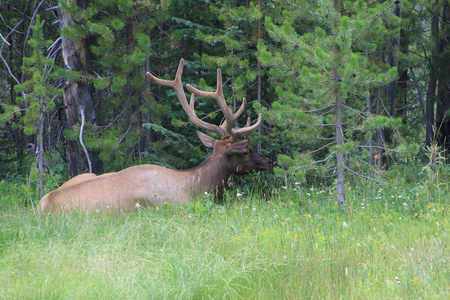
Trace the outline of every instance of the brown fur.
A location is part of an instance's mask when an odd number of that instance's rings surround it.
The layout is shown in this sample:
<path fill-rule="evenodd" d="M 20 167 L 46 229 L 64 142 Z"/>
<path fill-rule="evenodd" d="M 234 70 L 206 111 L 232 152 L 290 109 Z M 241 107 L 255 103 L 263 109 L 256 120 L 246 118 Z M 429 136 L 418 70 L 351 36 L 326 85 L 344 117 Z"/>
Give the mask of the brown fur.
<path fill-rule="evenodd" d="M 57 189 L 44 196 L 38 204 L 38 211 L 61 211 L 80 210 L 84 211 L 107 210 L 131 210 L 141 206 L 147 206 L 160 205 L 167 202 L 180 205 L 191 201 L 203 193 L 213 191 L 220 192 L 231 175 L 244 175 L 256 170 L 264 170 L 270 168 L 270 163 L 268 158 L 247 149 L 248 140 L 240 140 L 243 136 L 256 131 L 263 121 L 260 114 L 258 120 L 252 125 L 249 117 L 246 125 L 240 129 L 235 126 L 237 120 L 244 110 L 246 102 L 245 97 L 241 106 L 236 113 L 227 105 L 222 87 L 222 77 L 220 69 L 217 70 L 217 86 L 215 92 L 203 92 L 189 85 L 186 86 L 191 92 L 191 102 L 187 102 L 181 79 L 184 60 L 181 58 L 174 81 L 159 79 L 147 71 L 146 75 L 154 84 L 170 87 L 174 89 L 184 110 L 192 121 L 199 127 L 219 134 L 223 139 L 217 140 L 201 132 L 197 131 L 198 136 L 205 146 L 213 148 L 213 153 L 203 163 L 196 167 L 188 170 L 173 170 L 154 165 L 141 165 L 127 168 L 116 173 L 109 173 L 99 176 L 92 173 L 82 174 L 71 179 Z M 195 115 L 195 95 L 215 99 L 224 114 L 225 122 L 220 126 L 204 122 Z"/>
<path fill-rule="evenodd" d="M 243 175 L 255 171 L 269 169 L 270 165 L 268 158 L 247 149 L 248 140 L 233 143 L 228 137 L 221 140 L 214 140 L 213 153 L 200 165 L 194 168 L 186 170 L 173 170 L 154 165 L 141 165 L 130 167 L 115 173 L 109 173 L 98 176 L 92 173 L 81 174 L 69 180 L 59 188 L 45 195 L 38 204 L 38 211 L 62 211 L 66 212 L 72 210 L 88 211 L 105 210 L 133 210 L 137 207 L 142 207 L 158 205 L 169 203 L 180 205 L 191 201 L 203 193 L 222 188 L 232 174 Z"/>

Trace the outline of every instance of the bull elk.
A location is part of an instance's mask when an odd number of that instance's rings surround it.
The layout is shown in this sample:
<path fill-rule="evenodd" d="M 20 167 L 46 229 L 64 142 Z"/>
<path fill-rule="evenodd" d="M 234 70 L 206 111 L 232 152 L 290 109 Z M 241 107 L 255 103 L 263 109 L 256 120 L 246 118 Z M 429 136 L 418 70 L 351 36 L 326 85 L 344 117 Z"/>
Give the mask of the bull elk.
<path fill-rule="evenodd" d="M 98 176 L 92 173 L 81 174 L 69 180 L 57 189 L 46 194 L 40 201 L 38 205 L 38 211 L 62 211 L 79 210 L 84 211 L 107 210 L 131 210 L 137 207 L 160 205 L 166 203 L 180 205 L 191 201 L 203 193 L 212 191 L 220 192 L 231 175 L 244 175 L 254 171 L 261 171 L 270 168 L 270 163 L 268 158 L 247 148 L 249 140 L 241 138 L 256 130 L 263 120 L 259 114 L 257 122 L 252 125 L 249 117 L 245 126 L 240 128 L 235 127 L 236 122 L 243 112 L 246 104 L 245 97 L 240 108 L 234 114 L 231 107 L 227 106 L 223 92 L 221 70 L 217 69 L 217 87 L 215 92 L 209 92 L 201 91 L 188 84 L 187 88 L 191 93 L 191 98 L 188 104 L 182 85 L 183 59 L 181 59 L 174 81 L 159 79 L 147 71 L 146 75 L 154 84 L 173 88 L 183 109 L 195 125 L 220 135 L 222 139 L 218 140 L 197 130 L 198 137 L 205 146 L 213 148 L 212 154 L 202 163 L 196 167 L 185 170 L 173 170 L 155 165 L 140 165 L 130 167 L 115 173 L 109 173 Z M 217 103 L 223 112 L 225 120 L 222 125 L 210 124 L 198 118 L 194 109 L 195 96 L 213 98 Z"/>

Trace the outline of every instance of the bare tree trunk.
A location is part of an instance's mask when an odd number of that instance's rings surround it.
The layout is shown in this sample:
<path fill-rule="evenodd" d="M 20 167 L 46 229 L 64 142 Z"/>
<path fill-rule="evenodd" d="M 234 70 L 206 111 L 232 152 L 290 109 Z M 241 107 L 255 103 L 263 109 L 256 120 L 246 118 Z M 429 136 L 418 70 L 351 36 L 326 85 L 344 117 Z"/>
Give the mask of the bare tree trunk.
<path fill-rule="evenodd" d="M 369 137 L 367 143 L 369 154 L 369 156 L 368 161 L 370 165 L 373 165 L 373 141 L 372 137 Z M 371 98 L 369 89 L 367 89 L 367 93 L 366 102 L 367 114 L 369 118 L 372 114 L 371 102 Z"/>
<path fill-rule="evenodd" d="M 257 100 L 260 105 L 262 102 L 262 94 L 261 96 L 262 88 L 261 67 L 261 63 L 257 56 L 257 74 L 258 72 L 257 79 Z M 263 38 L 263 28 L 261 18 L 258 22 L 257 30 L 257 38 L 258 40 Z M 262 147 L 261 142 L 258 142 L 257 149 L 257 153 L 262 153 Z M 261 136 L 262 130 L 262 126 L 260 126 L 257 131 Z M 258 6 L 261 6 L 261 0 L 258 0 L 257 3 Z M 259 51 L 258 49 L 258 53 L 259 55 Z"/>
<path fill-rule="evenodd" d="M 391 117 L 397 116 L 397 105 L 396 101 L 397 93 L 397 80 L 393 80 L 386 88 L 386 97 L 388 102 L 390 106 L 389 113 Z M 390 45 L 388 51 L 387 63 L 392 67 L 398 67 L 398 61 L 396 53 L 398 53 L 400 41 L 400 32 L 399 35 L 394 37 L 390 41 Z M 395 5 L 394 13 L 397 17 L 401 18 L 402 14 L 402 8 L 401 3 L 399 0 Z M 384 131 L 384 137 L 386 142 L 390 143 L 392 139 L 392 132 L 389 128 Z"/>
<path fill-rule="evenodd" d="M 439 132 L 438 141 L 438 145 L 444 148 L 450 154 L 450 116 L 446 112 L 450 111 L 450 63 L 448 59 L 444 59 L 440 57 L 439 69 L 438 98 L 436 114 L 436 127 Z M 439 39 L 439 56 L 441 56 L 448 51 L 448 47 L 450 36 L 450 31 L 449 27 L 450 19 L 450 8 L 449 1 L 447 0 L 443 4 L 443 8 L 441 25 L 442 33 Z"/>
<path fill-rule="evenodd" d="M 377 169 L 381 169 L 382 165 L 382 158 L 384 146 L 384 137 L 383 130 L 381 129 L 377 129 L 376 134 L 377 152 L 376 157 L 377 165 Z M 377 91 L 376 104 L 376 115 L 381 115 L 383 110 L 382 107 L 382 95 L 383 97 L 384 88 L 382 87 L 378 87 Z"/>
<path fill-rule="evenodd" d="M 259 60 L 258 59 L 257 66 L 257 73 L 258 71 L 257 80 L 257 100 L 260 105 L 262 100 L 261 97 L 262 84 L 260 70 L 261 72 L 261 64 Z M 257 148 L 257 152 L 261 154 L 262 150 L 261 142 L 258 142 Z M 257 131 L 260 136 L 262 132 L 262 126 L 259 126 L 258 130 Z"/>
<path fill-rule="evenodd" d="M 339 94 L 339 88 L 335 87 L 334 91 L 334 95 L 336 108 L 336 129 L 335 134 L 336 134 L 337 156 L 337 202 L 340 208 L 342 208 L 346 205 L 345 196 L 345 161 L 344 154 L 342 148 L 344 142 L 343 121 L 343 107 L 342 100 Z M 339 77 L 336 68 L 334 71 L 335 81 L 337 81 Z"/>
<path fill-rule="evenodd" d="M 408 87 L 410 76 L 408 68 L 408 64 L 401 60 L 398 64 L 399 77 L 397 81 L 398 97 L 401 106 L 397 108 L 397 112 L 396 116 L 401 116 L 403 124 L 407 124 L 407 116 L 408 94 Z M 410 40 L 410 35 L 407 30 L 401 28 L 400 33 L 399 51 L 403 56 L 408 56 L 409 52 Z"/>
<path fill-rule="evenodd" d="M 365 101 L 366 101 L 367 117 L 370 118 L 372 114 L 372 100 L 370 92 L 370 88 L 366 88 L 367 95 Z M 369 156 L 368 161 L 370 165 L 373 165 L 374 164 L 373 157 L 374 157 L 373 152 L 373 138 L 371 135 L 368 139 L 367 143 L 369 154 Z M 367 51 L 365 54 L 366 58 L 368 56 Z"/>
<path fill-rule="evenodd" d="M 79 124 L 80 110 L 84 111 L 87 121 L 91 123 L 95 120 L 95 113 L 92 100 L 91 91 L 91 85 L 83 82 L 79 82 L 69 81 L 65 89 L 63 96 L 65 107 L 65 115 L 66 117 L 65 128 L 71 130 L 75 124 Z M 75 71 L 79 71 L 83 73 L 89 73 L 90 69 L 88 57 L 88 43 L 86 39 L 76 40 L 71 40 L 62 35 L 63 56 L 66 67 L 70 70 Z M 69 177 L 73 177 L 89 170 L 88 161 L 85 156 L 82 148 L 77 140 L 66 139 L 66 151 Z M 62 31 L 70 27 L 74 22 L 72 18 L 67 12 L 63 10 L 60 3 L 60 26 Z M 80 1 L 79 5 L 83 7 L 85 4 Z"/>
<path fill-rule="evenodd" d="M 387 61 L 390 66 L 394 67 L 398 66 L 398 61 L 396 55 L 398 51 L 399 46 L 400 42 L 400 35 L 399 35 L 391 39 L 389 48 Z M 386 89 L 386 97 L 389 102 L 390 106 L 390 113 L 391 117 L 396 115 L 396 89 L 397 81 L 395 80 L 389 84 Z M 401 2 L 396 2 L 395 7 L 394 13 L 397 17 L 401 18 L 402 12 Z"/>
<path fill-rule="evenodd" d="M 334 82 L 335 86 L 333 90 L 335 102 L 336 109 L 335 113 L 336 123 L 335 129 L 337 152 L 337 185 L 336 189 L 337 193 L 337 202 L 340 208 L 344 208 L 346 204 L 345 197 L 345 161 L 344 154 L 342 148 L 344 143 L 343 120 L 343 105 L 342 100 L 339 93 L 340 89 L 337 83 L 340 81 L 340 77 L 336 68 L 333 68 Z M 337 13 L 341 11 L 341 0 L 334 0 L 334 8 Z M 340 51 L 336 46 L 335 55 Z M 338 26 L 336 23 L 336 27 Z"/>
<path fill-rule="evenodd" d="M 435 98 L 436 94 L 437 78 L 436 74 L 432 70 L 429 76 L 429 80 L 427 92 L 425 120 L 426 124 L 426 146 L 430 146 L 434 138 L 434 125 L 435 121 L 434 108 Z"/>
<path fill-rule="evenodd" d="M 426 123 L 426 145 L 430 146 L 433 141 L 434 137 L 435 114 L 435 110 L 434 110 L 436 94 L 437 80 L 437 73 L 435 61 L 437 57 L 439 50 L 439 17 L 438 10 L 439 0 L 435 0 L 435 2 L 433 5 L 433 14 L 431 22 L 431 29 L 432 33 L 431 36 L 436 38 L 436 44 L 433 53 L 430 68 L 429 80 L 427 92 L 425 121 Z"/>
<path fill-rule="evenodd" d="M 37 155 L 38 164 L 39 180 L 39 199 L 43 198 L 44 192 L 43 182 L 44 162 L 45 158 L 44 143 L 44 116 L 44 105 L 42 102 L 42 98 L 40 101 L 40 118 L 38 126 L 37 145 L 36 151 Z"/>

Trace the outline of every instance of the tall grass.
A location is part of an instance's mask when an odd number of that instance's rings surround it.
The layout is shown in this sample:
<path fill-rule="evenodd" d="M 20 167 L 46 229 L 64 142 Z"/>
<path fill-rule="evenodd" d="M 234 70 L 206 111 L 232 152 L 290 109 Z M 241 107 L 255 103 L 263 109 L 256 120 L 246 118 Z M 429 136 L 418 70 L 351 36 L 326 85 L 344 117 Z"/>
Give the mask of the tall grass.
<path fill-rule="evenodd" d="M 359 184 L 347 188 L 348 207 L 344 212 L 337 207 L 333 193 L 327 188 L 317 187 L 304 189 L 294 185 L 273 191 L 269 196 L 236 189 L 228 193 L 224 204 L 214 205 L 208 195 L 195 202 L 182 207 L 167 205 L 154 209 L 146 209 L 131 213 L 85 214 L 79 213 L 34 215 L 31 209 L 24 206 L 19 192 L 12 184 L 3 182 L 0 200 L 0 299 L 205 299 L 417 299 L 448 298 L 449 266 L 448 245 L 449 237 L 447 220 L 449 184 L 440 182 L 438 188 L 422 183 L 396 186 L 392 183 L 384 187 Z"/>

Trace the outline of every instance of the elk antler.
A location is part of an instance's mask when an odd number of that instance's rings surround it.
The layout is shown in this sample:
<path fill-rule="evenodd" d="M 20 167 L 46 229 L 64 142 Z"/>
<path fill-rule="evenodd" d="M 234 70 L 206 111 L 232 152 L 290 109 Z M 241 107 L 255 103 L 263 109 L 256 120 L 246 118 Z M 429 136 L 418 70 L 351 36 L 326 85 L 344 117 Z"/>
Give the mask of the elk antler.
<path fill-rule="evenodd" d="M 231 135 L 234 141 L 238 141 L 241 137 L 257 130 L 262 122 L 262 118 L 260 114 L 256 123 L 250 126 L 251 122 L 249 117 L 246 124 L 243 128 L 233 128 L 237 120 L 241 115 L 245 109 L 246 99 L 244 98 L 241 106 L 236 113 L 233 114 L 231 107 L 227 106 L 223 92 L 221 70 L 217 69 L 217 86 L 215 92 L 209 92 L 201 91 L 188 84 L 186 86 L 191 93 L 190 103 L 188 104 L 183 88 L 181 79 L 183 68 L 184 60 L 181 58 L 174 81 L 164 80 L 156 77 L 147 71 L 146 76 L 154 83 L 163 86 L 170 87 L 174 89 L 181 104 L 188 117 L 199 127 L 219 134 L 222 138 L 226 136 Z M 222 110 L 225 118 L 225 120 L 223 124 L 219 126 L 205 122 L 199 119 L 195 113 L 195 95 L 202 97 L 211 98 L 215 99 Z"/>
<path fill-rule="evenodd" d="M 202 97 L 212 98 L 216 100 L 223 112 L 225 119 L 224 123 L 220 127 L 224 129 L 226 133 L 232 136 L 234 141 L 238 140 L 243 136 L 255 131 L 256 131 L 262 122 L 262 118 L 260 114 L 256 123 L 250 126 L 251 122 L 249 117 L 245 126 L 241 128 L 233 128 L 237 120 L 241 115 L 245 109 L 246 101 L 244 97 L 240 107 L 235 114 L 230 106 L 227 106 L 223 92 L 221 69 L 217 69 L 217 77 L 216 92 L 209 92 L 201 91 L 188 84 L 186 86 L 188 90 L 192 93 L 191 98 L 191 105 L 194 101 L 193 100 L 196 95 Z"/>

